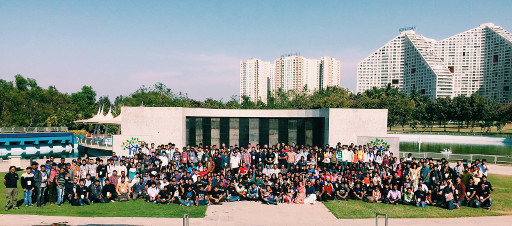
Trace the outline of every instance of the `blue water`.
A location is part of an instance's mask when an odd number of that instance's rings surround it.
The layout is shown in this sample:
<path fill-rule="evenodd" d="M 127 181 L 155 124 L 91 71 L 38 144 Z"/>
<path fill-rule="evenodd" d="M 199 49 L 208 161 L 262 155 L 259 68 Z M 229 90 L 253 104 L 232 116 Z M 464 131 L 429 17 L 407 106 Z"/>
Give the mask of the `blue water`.
<path fill-rule="evenodd" d="M 512 155 L 512 144 L 494 145 L 484 145 L 462 144 L 436 143 L 421 143 L 421 152 L 433 152 L 438 153 L 444 149 L 449 149 L 455 154 L 476 154 L 499 155 L 503 155 L 507 156 Z M 400 151 L 405 152 L 418 152 L 418 142 L 400 142 Z"/>

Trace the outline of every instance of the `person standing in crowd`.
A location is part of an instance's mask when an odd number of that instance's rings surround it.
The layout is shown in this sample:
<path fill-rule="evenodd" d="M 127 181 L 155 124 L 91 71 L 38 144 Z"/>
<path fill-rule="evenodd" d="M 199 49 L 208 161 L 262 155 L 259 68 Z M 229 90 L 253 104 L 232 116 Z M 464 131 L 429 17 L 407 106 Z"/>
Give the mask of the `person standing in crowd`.
<path fill-rule="evenodd" d="M 27 166 L 26 171 L 26 172 L 21 175 L 21 186 L 24 192 L 24 203 L 25 207 L 33 207 L 32 200 L 32 196 L 33 192 L 35 189 L 35 185 L 34 176 L 31 172 L 32 168 Z"/>
<path fill-rule="evenodd" d="M 45 193 L 48 183 L 48 172 L 47 174 L 45 165 L 41 165 L 41 170 L 37 171 L 34 177 L 36 191 L 37 193 L 36 200 L 38 209 L 39 207 L 40 209 L 43 204 L 44 206 L 45 198 Z"/>
<path fill-rule="evenodd" d="M 18 174 L 14 171 L 16 171 L 16 167 L 15 166 L 11 166 L 9 167 L 9 171 L 4 177 L 4 178 L 3 182 L 6 188 L 6 198 L 5 211 L 9 211 L 8 210 L 11 204 L 13 209 L 18 209 L 17 204 L 17 197 L 18 193 L 17 188 L 17 182 L 19 178 Z"/>
<path fill-rule="evenodd" d="M 144 147 L 132 156 L 118 156 L 114 154 L 107 160 L 108 164 L 104 165 L 102 159 L 80 158 L 74 160 L 72 165 L 63 158 L 58 165 L 49 160 L 39 171 L 35 164 L 23 174 L 21 180 L 21 188 L 33 190 L 39 207 L 44 204 L 44 190 L 49 190 L 51 204 L 56 202 L 60 207 L 67 199 L 71 205 L 80 206 L 90 203 L 107 203 L 116 201 L 135 200 L 145 197 L 147 202 L 188 206 L 210 205 L 219 205 L 225 202 L 246 201 L 254 201 L 277 205 L 278 203 L 313 204 L 318 201 L 343 200 L 357 200 L 370 203 L 381 202 L 396 205 L 414 205 L 418 207 L 435 206 L 447 209 L 474 207 L 490 208 L 492 204 L 491 192 L 493 188 L 482 171 L 486 161 L 469 162 L 461 173 L 461 161 L 452 169 L 446 159 L 435 160 L 424 158 L 417 159 L 410 156 L 406 159 L 394 157 L 388 148 L 377 147 L 369 145 L 344 145 L 339 143 L 335 146 L 316 146 L 279 143 L 274 145 L 265 144 L 245 147 L 234 145 L 228 148 L 224 145 L 219 148 L 215 145 L 189 145 L 183 148 L 182 152 L 170 144 L 152 145 L 151 149 Z M 15 172 L 5 175 L 4 182 L 7 188 L 16 186 L 16 181 L 12 182 Z M 12 194 L 15 189 L 8 189 L 7 195 L 12 197 L 6 201 L 7 210 L 15 198 Z M 33 204 L 29 200 L 30 195 L 25 194 L 26 205 Z"/>

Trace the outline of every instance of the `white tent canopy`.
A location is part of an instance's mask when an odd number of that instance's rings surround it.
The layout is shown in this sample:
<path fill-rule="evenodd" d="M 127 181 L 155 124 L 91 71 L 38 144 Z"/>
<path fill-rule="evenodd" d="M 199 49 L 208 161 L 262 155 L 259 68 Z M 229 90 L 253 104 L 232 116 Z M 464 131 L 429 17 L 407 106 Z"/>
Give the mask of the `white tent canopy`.
<path fill-rule="evenodd" d="M 116 124 L 120 125 L 121 123 L 121 115 L 118 116 L 114 118 L 111 111 L 112 109 L 110 108 L 106 116 L 103 113 L 103 107 L 100 107 L 97 114 L 93 117 L 89 119 L 73 121 L 76 123 L 93 124 Z"/>

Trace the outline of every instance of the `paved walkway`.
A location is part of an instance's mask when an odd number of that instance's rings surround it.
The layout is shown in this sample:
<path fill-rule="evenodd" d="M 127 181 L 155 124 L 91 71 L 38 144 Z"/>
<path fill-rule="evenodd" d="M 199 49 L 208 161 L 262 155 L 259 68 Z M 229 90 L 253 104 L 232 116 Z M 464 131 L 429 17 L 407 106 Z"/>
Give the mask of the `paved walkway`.
<path fill-rule="evenodd" d="M 226 203 L 220 206 L 210 206 L 207 211 L 205 218 L 190 218 L 190 226 L 222 225 L 223 226 L 256 225 L 276 225 L 280 226 L 291 225 L 318 225 L 322 226 L 335 225 L 359 226 L 375 224 L 375 218 L 365 219 L 336 219 L 328 210 L 325 206 L 320 203 L 313 205 L 306 204 L 302 205 L 296 205 L 280 204 L 277 206 L 269 205 L 253 202 L 237 202 L 233 203 Z M 143 218 L 89 217 L 66 217 L 44 216 L 22 215 L 0 215 L 0 225 L 50 225 L 56 223 L 71 225 L 101 224 L 106 225 L 182 225 L 182 219 L 154 218 Z M 512 225 L 512 216 L 502 216 L 498 217 L 451 218 L 432 218 L 424 219 L 420 218 L 412 219 L 389 219 L 389 226 L 408 226 L 413 225 L 417 226 L 448 225 L 481 226 L 493 226 Z M 384 219 L 379 219 L 379 225 L 384 225 Z"/>

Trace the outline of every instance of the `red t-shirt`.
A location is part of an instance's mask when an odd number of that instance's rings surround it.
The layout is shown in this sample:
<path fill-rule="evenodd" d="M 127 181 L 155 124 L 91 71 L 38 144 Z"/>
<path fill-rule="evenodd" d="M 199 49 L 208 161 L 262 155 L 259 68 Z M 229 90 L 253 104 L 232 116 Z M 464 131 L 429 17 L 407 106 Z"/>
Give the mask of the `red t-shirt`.
<path fill-rule="evenodd" d="M 248 168 L 244 166 L 242 167 L 240 167 L 239 170 L 240 174 L 246 174 L 248 170 Z"/>

